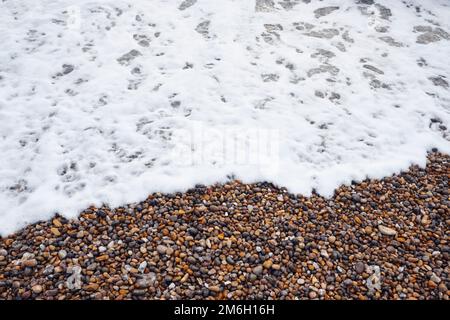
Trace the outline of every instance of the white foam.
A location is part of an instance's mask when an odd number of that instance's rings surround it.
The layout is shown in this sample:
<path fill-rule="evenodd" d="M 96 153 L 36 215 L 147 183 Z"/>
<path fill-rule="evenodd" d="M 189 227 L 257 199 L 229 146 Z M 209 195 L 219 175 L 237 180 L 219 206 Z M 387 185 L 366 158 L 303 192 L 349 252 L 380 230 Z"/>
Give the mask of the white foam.
<path fill-rule="evenodd" d="M 341 184 L 370 177 L 380 178 L 407 168 L 411 164 L 425 165 L 427 151 L 434 147 L 449 154 L 450 93 L 445 84 L 450 82 L 449 53 L 450 8 L 447 1 L 379 1 L 371 6 L 348 0 L 305 3 L 301 1 L 259 1 L 225 0 L 199 0 L 184 10 L 178 9 L 182 1 L 163 0 L 87 1 L 46 0 L 5 0 L 0 5 L 0 234 L 8 234 L 29 223 L 48 218 L 56 212 L 72 218 L 89 205 L 107 203 L 112 206 L 143 200 L 152 191 L 172 192 L 184 190 L 198 183 L 224 182 L 232 175 L 246 182 L 268 180 L 297 193 L 310 194 L 313 189 L 328 197 Z M 316 19 L 314 10 L 325 6 L 339 6 L 338 10 Z M 437 41 L 426 44 L 417 43 L 417 38 L 426 33 Z M 119 59 L 132 50 L 140 51 L 129 62 Z M 269 149 L 254 147 L 269 142 Z"/>

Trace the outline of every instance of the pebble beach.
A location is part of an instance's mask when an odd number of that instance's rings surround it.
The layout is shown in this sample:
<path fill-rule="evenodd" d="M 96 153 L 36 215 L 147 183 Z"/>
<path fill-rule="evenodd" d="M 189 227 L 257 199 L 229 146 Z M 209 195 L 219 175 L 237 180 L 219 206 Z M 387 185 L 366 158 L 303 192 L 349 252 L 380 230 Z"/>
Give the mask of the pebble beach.
<path fill-rule="evenodd" d="M 449 254 L 450 198 L 448 182 L 450 175 L 449 156 L 435 151 L 428 155 L 427 168 L 411 167 L 407 171 L 379 180 L 367 180 L 338 188 L 333 197 L 327 199 L 315 194 L 310 197 L 297 196 L 269 183 L 244 184 L 236 180 L 222 185 L 205 186 L 199 185 L 185 193 L 151 194 L 145 201 L 116 208 L 87 208 L 76 221 L 57 215 L 52 219 L 31 225 L 12 235 L 0 238 L 0 299 L 42 299 L 53 300 L 76 299 L 294 299 L 449 299 Z"/>

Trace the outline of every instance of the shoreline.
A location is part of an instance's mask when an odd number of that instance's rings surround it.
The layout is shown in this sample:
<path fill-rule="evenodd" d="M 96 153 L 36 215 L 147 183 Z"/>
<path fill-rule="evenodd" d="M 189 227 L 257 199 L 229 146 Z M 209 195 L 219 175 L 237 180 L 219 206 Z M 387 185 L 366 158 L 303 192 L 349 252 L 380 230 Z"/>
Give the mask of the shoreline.
<path fill-rule="evenodd" d="M 293 299 L 449 299 L 449 247 L 447 238 L 450 224 L 448 181 L 450 177 L 450 156 L 432 151 L 424 170 L 414 165 L 404 172 L 379 180 L 369 180 L 338 188 L 332 198 L 326 199 L 315 194 L 310 197 L 296 196 L 268 183 L 243 184 L 237 181 L 222 185 L 198 186 L 183 193 L 165 194 L 155 193 L 139 204 L 113 208 L 90 208 L 81 213 L 78 220 L 68 220 L 60 216 L 30 225 L 11 235 L 0 239 L 0 299 Z"/>

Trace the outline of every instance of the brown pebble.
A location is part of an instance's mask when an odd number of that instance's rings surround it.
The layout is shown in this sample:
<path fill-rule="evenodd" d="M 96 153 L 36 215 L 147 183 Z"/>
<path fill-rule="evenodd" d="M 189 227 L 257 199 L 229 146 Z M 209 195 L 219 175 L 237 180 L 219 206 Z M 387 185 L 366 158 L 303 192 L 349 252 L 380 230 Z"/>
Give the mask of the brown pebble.
<path fill-rule="evenodd" d="M 263 267 L 267 269 L 271 268 L 273 264 L 272 260 L 269 259 L 269 260 L 264 261 L 263 266 Z"/>
<path fill-rule="evenodd" d="M 99 286 L 97 283 L 91 283 L 84 288 L 87 291 L 94 291 L 98 290 Z"/>
<path fill-rule="evenodd" d="M 51 228 L 50 231 L 54 234 L 52 235 L 59 236 L 61 235 L 60 231 L 56 228 Z"/>
<path fill-rule="evenodd" d="M 35 267 L 37 264 L 37 260 L 35 259 L 28 259 L 30 260 L 26 260 L 22 262 L 23 266 L 28 267 Z"/>
<path fill-rule="evenodd" d="M 38 294 L 40 294 L 43 290 L 42 286 L 40 285 L 34 285 L 32 288 L 33 293 Z"/>

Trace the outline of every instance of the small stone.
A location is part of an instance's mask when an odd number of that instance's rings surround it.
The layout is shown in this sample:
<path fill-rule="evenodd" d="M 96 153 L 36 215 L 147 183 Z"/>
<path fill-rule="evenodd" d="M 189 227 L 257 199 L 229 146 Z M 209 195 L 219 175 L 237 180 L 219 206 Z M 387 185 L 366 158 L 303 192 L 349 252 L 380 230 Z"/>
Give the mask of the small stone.
<path fill-rule="evenodd" d="M 148 263 L 145 261 L 144 261 L 140 263 L 138 269 L 139 272 L 142 273 L 144 272 L 146 268 Z"/>
<path fill-rule="evenodd" d="M 85 287 L 85 290 L 88 291 L 97 291 L 99 287 L 100 286 L 96 283 L 91 283 Z"/>
<path fill-rule="evenodd" d="M 147 249 L 143 246 L 140 247 L 140 252 L 143 254 L 147 253 Z"/>
<path fill-rule="evenodd" d="M 174 253 L 174 249 L 170 248 L 172 247 L 167 247 L 166 252 L 165 251 L 166 255 L 170 256 Z"/>
<path fill-rule="evenodd" d="M 198 230 L 195 228 L 194 228 L 191 227 L 190 229 L 189 227 L 187 231 L 190 235 L 195 236 L 198 234 Z"/>
<path fill-rule="evenodd" d="M 427 225 L 430 224 L 430 221 L 428 216 L 426 215 L 424 215 L 421 220 L 421 224 L 423 225 Z"/>
<path fill-rule="evenodd" d="M 189 276 L 189 273 L 187 273 L 181 278 L 180 282 L 182 283 L 186 282 Z"/>
<path fill-rule="evenodd" d="M 397 233 L 394 229 L 381 225 L 378 226 L 380 232 L 384 235 L 390 236 L 394 236 L 398 234 Z"/>
<path fill-rule="evenodd" d="M 156 280 L 156 274 L 152 273 L 150 273 L 142 276 L 142 278 L 138 279 L 136 283 L 136 287 L 141 289 L 146 288 L 153 286 Z"/>
<path fill-rule="evenodd" d="M 390 253 L 394 253 L 396 251 L 395 247 L 391 246 L 389 246 L 385 249 Z"/>
<path fill-rule="evenodd" d="M 281 268 L 282 267 L 278 264 L 272 264 L 271 268 L 274 270 L 280 270 Z"/>
<path fill-rule="evenodd" d="M 21 295 L 22 299 L 29 299 L 31 296 L 31 291 L 26 291 Z"/>
<path fill-rule="evenodd" d="M 365 264 L 362 262 L 357 262 L 355 266 L 355 270 L 358 274 L 362 274 L 365 270 Z"/>
<path fill-rule="evenodd" d="M 58 257 L 62 260 L 66 258 L 67 257 L 67 253 L 66 250 L 60 250 L 58 253 Z"/>
<path fill-rule="evenodd" d="M 448 291 L 446 284 L 442 282 L 442 283 L 439 284 L 438 288 L 440 292 L 444 293 Z"/>
<path fill-rule="evenodd" d="M 438 285 L 433 281 L 431 280 L 430 279 L 427 283 L 429 288 L 433 289 L 437 288 Z"/>
<path fill-rule="evenodd" d="M 263 267 L 267 269 L 271 268 L 273 264 L 272 260 L 268 259 L 270 260 L 266 260 L 263 264 Z"/>
<path fill-rule="evenodd" d="M 28 267 L 35 267 L 37 264 L 37 260 L 35 259 L 28 259 L 30 260 L 26 260 L 22 262 L 23 266 Z"/>
<path fill-rule="evenodd" d="M 350 279 L 346 279 L 343 281 L 343 285 L 346 287 L 348 287 L 352 285 L 353 283 L 354 282 Z"/>
<path fill-rule="evenodd" d="M 329 258 L 329 255 L 327 251 L 323 249 L 320 251 L 321 256 L 326 257 L 324 258 Z"/>
<path fill-rule="evenodd" d="M 53 289 L 49 290 L 46 290 L 45 295 L 45 296 L 52 297 L 56 296 L 58 293 L 58 289 Z"/>
<path fill-rule="evenodd" d="M 41 285 L 34 285 L 32 288 L 33 293 L 38 294 L 42 293 L 43 289 Z"/>
<path fill-rule="evenodd" d="M 214 286 L 209 286 L 209 290 L 213 291 L 214 292 L 220 292 L 221 290 L 219 286 L 213 285 Z"/>
<path fill-rule="evenodd" d="M 140 289 L 137 289 L 133 290 L 132 294 L 135 296 L 144 296 L 146 294 L 146 290 Z"/>
<path fill-rule="evenodd" d="M 47 276 L 52 274 L 54 271 L 54 266 L 52 265 L 48 265 L 44 268 L 43 273 L 43 275 Z"/>
<path fill-rule="evenodd" d="M 328 237 L 328 241 L 331 243 L 334 243 L 336 241 L 336 237 L 332 235 Z"/>
<path fill-rule="evenodd" d="M 308 295 L 310 299 L 315 299 L 317 298 L 317 294 L 316 292 L 311 290 Z"/>
<path fill-rule="evenodd" d="M 167 247 L 163 245 L 158 245 L 156 249 L 159 254 L 165 254 L 167 250 Z"/>
<path fill-rule="evenodd" d="M 441 282 L 441 278 L 440 278 L 434 273 L 433 273 L 430 279 L 432 281 L 435 283 L 439 284 Z"/>
<path fill-rule="evenodd" d="M 260 265 L 253 268 L 253 273 L 257 275 L 258 275 L 262 274 L 263 270 L 263 266 Z"/>
<path fill-rule="evenodd" d="M 109 257 L 106 253 L 105 255 L 102 255 L 96 258 L 96 261 L 100 261 L 98 262 L 104 261 L 109 259 Z"/>
<path fill-rule="evenodd" d="M 97 263 L 92 263 L 87 266 L 86 270 L 90 271 L 94 271 L 97 267 Z"/>
<path fill-rule="evenodd" d="M 53 235 L 57 236 L 57 237 L 61 235 L 60 231 L 56 228 L 51 228 L 50 230 L 53 234 Z"/>
<path fill-rule="evenodd" d="M 62 227 L 62 223 L 57 219 L 55 219 L 52 221 L 53 223 L 57 228 Z"/>

